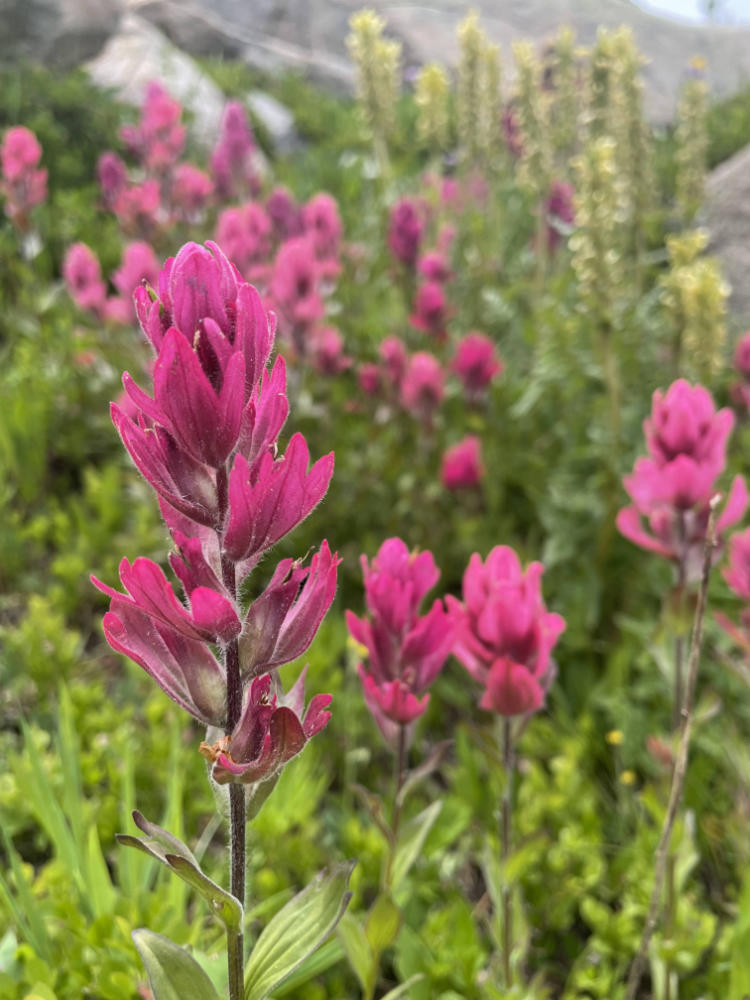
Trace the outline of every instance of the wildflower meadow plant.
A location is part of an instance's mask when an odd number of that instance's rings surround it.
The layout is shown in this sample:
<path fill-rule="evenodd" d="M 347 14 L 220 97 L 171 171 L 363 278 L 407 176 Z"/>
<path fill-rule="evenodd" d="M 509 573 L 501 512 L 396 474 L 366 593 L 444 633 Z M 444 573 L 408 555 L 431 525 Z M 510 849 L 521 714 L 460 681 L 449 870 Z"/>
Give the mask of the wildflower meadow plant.
<path fill-rule="evenodd" d="M 332 910 L 303 901 L 288 906 L 284 923 L 287 947 L 272 958 L 260 942 L 246 965 L 243 931 L 246 820 L 258 812 L 285 766 L 329 722 L 330 695 L 316 694 L 305 709 L 305 671 L 289 691 L 282 690 L 276 669 L 305 653 L 334 597 L 338 561 L 325 540 L 308 564 L 288 558 L 279 562 L 265 590 L 246 607 L 240 595 L 244 582 L 270 548 L 309 515 L 325 494 L 333 471 L 333 453 L 309 465 L 309 452 L 302 434 L 293 434 L 282 457 L 276 443 L 288 413 L 283 358 L 269 365 L 276 321 L 264 309 L 258 295 L 214 244 L 186 244 L 160 271 L 157 292 L 142 285 L 135 293 L 138 321 L 156 353 L 152 396 L 136 385 L 126 372 L 123 381 L 135 416 L 112 404 L 112 418 L 136 467 L 154 489 L 174 546 L 169 563 L 186 596 L 182 602 L 161 568 L 149 559 L 123 560 L 119 571 L 123 592 L 94 580 L 111 601 L 103 626 L 109 645 L 138 663 L 174 701 L 207 729 L 199 750 L 209 763 L 210 779 L 231 826 L 231 892 L 227 893 L 203 874 L 186 846 L 136 813 L 135 820 L 148 839 L 121 836 L 121 842 L 139 847 L 166 864 L 203 894 L 226 925 L 230 1000 L 267 993 L 253 993 L 253 982 L 280 982 L 303 957 L 293 943 L 303 928 L 295 925 L 295 911 L 318 942 L 331 931 L 347 903 L 345 869 L 332 869 L 325 881 L 341 888 Z M 201 970 L 173 944 L 154 937 L 139 941 L 157 1000 L 171 995 L 179 969 L 193 968 L 194 997 L 212 997 Z"/>
<path fill-rule="evenodd" d="M 505 775 L 505 786 L 501 811 L 501 846 L 503 866 L 502 909 L 502 957 L 505 988 L 510 989 L 513 983 L 512 959 L 513 947 L 511 881 L 508 865 L 512 847 L 512 808 L 513 782 L 516 765 L 516 741 L 528 718 L 541 709 L 555 674 L 552 651 L 565 627 L 565 621 L 560 615 L 546 610 L 541 591 L 542 563 L 534 562 L 524 571 L 515 551 L 507 546 L 495 546 L 484 561 L 476 552 L 471 558 L 463 578 L 463 602 L 448 596 L 448 605 L 455 627 L 453 652 L 473 679 L 484 688 L 479 707 L 496 714 L 502 719 L 502 750 Z"/>

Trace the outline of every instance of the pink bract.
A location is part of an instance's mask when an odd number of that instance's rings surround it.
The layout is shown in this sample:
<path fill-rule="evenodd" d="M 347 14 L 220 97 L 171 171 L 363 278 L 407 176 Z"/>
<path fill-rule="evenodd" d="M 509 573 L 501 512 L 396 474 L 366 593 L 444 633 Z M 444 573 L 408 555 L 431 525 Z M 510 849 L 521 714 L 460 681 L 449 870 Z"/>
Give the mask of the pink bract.
<path fill-rule="evenodd" d="M 516 553 L 508 546 L 496 546 L 483 562 L 477 553 L 472 556 L 463 578 L 463 604 L 449 597 L 449 606 L 457 630 L 453 651 L 472 677 L 486 689 L 481 705 L 506 716 L 524 714 L 539 709 L 552 677 L 551 652 L 566 625 L 561 616 L 547 611 L 541 592 L 542 565 L 537 562 L 530 564 L 524 573 Z"/>

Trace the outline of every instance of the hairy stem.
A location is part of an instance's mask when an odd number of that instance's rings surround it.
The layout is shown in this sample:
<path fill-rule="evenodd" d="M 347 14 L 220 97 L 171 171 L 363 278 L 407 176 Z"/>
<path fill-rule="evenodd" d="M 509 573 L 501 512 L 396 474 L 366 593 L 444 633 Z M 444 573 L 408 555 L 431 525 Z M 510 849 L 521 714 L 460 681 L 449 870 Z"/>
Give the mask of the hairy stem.
<path fill-rule="evenodd" d="M 684 788 L 693 718 L 693 706 L 702 639 L 703 627 L 712 557 L 716 542 L 716 515 L 720 498 L 717 494 L 711 501 L 704 552 L 700 587 L 693 625 L 689 657 L 687 683 L 681 717 L 680 741 L 673 770 L 668 807 L 656 852 L 654 883 L 647 916 L 639 948 L 631 967 L 627 983 L 626 1000 L 635 1000 L 636 995 L 646 961 L 651 940 L 656 929 L 667 865 L 672 831 L 681 802 Z"/>
<path fill-rule="evenodd" d="M 244 908 L 245 896 L 246 841 L 246 808 L 244 786 L 232 782 L 229 787 L 230 807 L 230 890 Z M 226 646 L 225 661 L 227 690 L 225 734 L 229 737 L 240 719 L 243 695 L 239 651 L 239 641 L 235 638 Z M 229 1000 L 244 1000 L 244 935 L 242 926 L 238 933 L 228 932 Z M 232 600 L 237 600 L 236 566 L 222 549 L 221 564 L 223 583 Z M 228 475 L 226 470 L 221 470 L 218 477 L 217 487 L 222 524 L 226 520 Z"/>

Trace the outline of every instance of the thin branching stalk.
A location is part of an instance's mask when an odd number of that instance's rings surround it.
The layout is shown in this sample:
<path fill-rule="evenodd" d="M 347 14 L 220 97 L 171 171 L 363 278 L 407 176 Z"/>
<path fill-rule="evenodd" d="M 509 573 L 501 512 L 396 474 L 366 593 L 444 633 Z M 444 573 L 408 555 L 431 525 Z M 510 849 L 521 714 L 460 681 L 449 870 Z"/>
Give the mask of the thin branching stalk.
<path fill-rule="evenodd" d="M 511 955 L 513 944 L 512 909 L 512 900 L 511 889 L 508 878 L 508 865 L 512 844 L 512 801 L 515 760 L 512 726 L 512 719 L 505 717 L 502 726 L 502 742 L 503 764 L 505 772 L 505 784 L 501 808 L 501 852 L 503 872 L 502 902 L 503 966 L 505 988 L 510 990 L 512 983 Z"/>
<path fill-rule="evenodd" d="M 684 789 L 693 719 L 693 706 L 701 648 L 709 579 L 713 553 L 716 542 L 716 523 L 717 509 L 720 498 L 717 494 L 711 501 L 704 552 L 700 587 L 693 625 L 688 665 L 688 676 L 681 716 L 680 741 L 673 771 L 668 807 L 656 852 L 654 883 L 647 916 L 638 951 L 632 963 L 627 983 L 626 1000 L 635 1000 L 636 995 L 648 954 L 649 946 L 656 928 L 667 867 L 671 837 Z"/>

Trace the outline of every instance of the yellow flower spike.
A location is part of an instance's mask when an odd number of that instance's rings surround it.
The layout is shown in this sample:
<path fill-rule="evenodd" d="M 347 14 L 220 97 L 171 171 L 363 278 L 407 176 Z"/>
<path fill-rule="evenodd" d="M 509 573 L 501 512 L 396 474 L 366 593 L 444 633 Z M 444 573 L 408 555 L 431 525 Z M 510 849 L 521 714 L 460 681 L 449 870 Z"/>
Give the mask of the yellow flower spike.
<path fill-rule="evenodd" d="M 614 729 L 608 732 L 605 738 L 608 743 L 613 746 L 618 746 L 622 744 L 624 739 L 624 736 L 621 730 Z"/>

